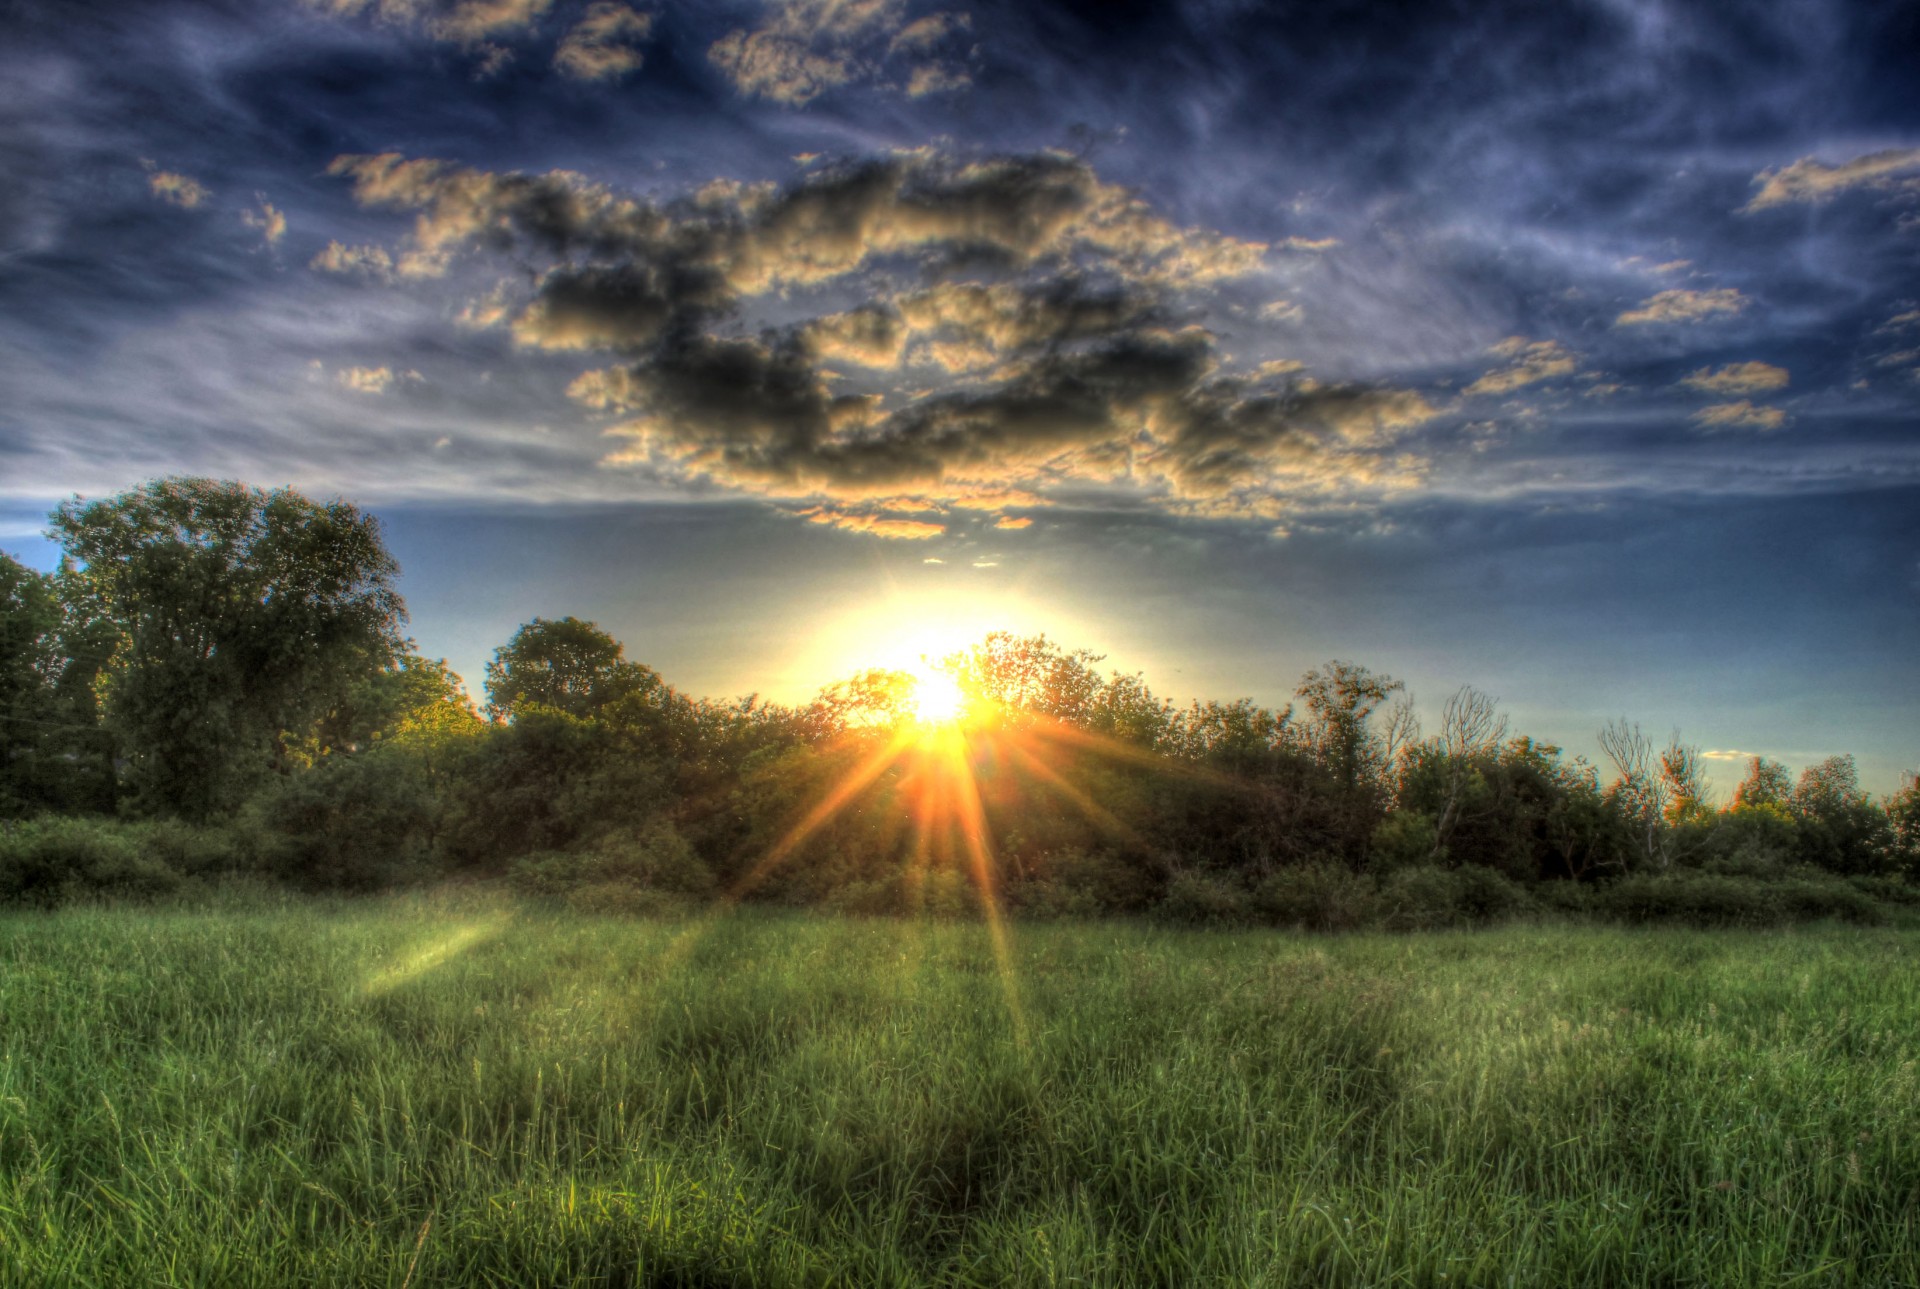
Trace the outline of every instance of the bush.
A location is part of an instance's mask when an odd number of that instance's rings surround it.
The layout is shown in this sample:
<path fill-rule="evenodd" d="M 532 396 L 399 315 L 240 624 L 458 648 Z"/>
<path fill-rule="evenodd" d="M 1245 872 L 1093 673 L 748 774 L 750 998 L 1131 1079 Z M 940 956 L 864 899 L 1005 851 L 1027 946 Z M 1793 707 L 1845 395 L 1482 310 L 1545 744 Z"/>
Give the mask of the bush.
<path fill-rule="evenodd" d="M 533 896 L 572 898 L 591 888 L 623 887 L 673 897 L 682 904 L 711 897 L 717 888 L 712 874 L 677 830 L 664 820 L 647 825 L 603 834 L 592 847 L 575 851 L 544 850 L 522 856 L 509 866 L 508 879 L 517 890 Z M 597 897 L 603 901 L 615 899 L 607 889 Z"/>
<path fill-rule="evenodd" d="M 710 898 L 717 890 L 716 878 L 691 845 L 668 820 L 658 820 L 604 834 L 588 848 L 584 856 L 591 872 L 602 877 L 618 877 L 648 888 L 696 898 Z"/>
<path fill-rule="evenodd" d="M 90 819 L 50 818 L 8 825 L 0 830 L 0 902 L 52 907 L 89 894 L 144 898 L 170 893 L 180 885 L 180 876 L 155 854 L 153 826 Z"/>
<path fill-rule="evenodd" d="M 1580 918 L 1593 912 L 1595 888 L 1588 884 L 1572 880 L 1553 880 L 1540 883 L 1531 890 L 1531 898 L 1544 910 L 1563 917 Z"/>
<path fill-rule="evenodd" d="M 244 821 L 262 838 L 262 862 L 288 881 L 310 889 L 372 890 L 418 882 L 434 875 L 428 844 L 434 807 L 427 788 L 409 759 L 396 749 L 383 749 L 325 758 L 313 768 L 282 778 L 249 805 Z"/>
<path fill-rule="evenodd" d="M 1383 923 L 1388 929 L 1403 931 L 1440 929 L 1457 925 L 1462 921 L 1461 901 L 1462 883 L 1457 872 L 1428 865 L 1419 865 L 1393 873 L 1380 888 L 1379 905 Z"/>
<path fill-rule="evenodd" d="M 1368 923 L 1376 912 L 1377 892 L 1373 880 L 1328 860 L 1282 868 L 1261 881 L 1253 892 L 1252 901 L 1265 922 L 1280 926 L 1293 926 L 1315 931 L 1340 931 L 1356 929 Z"/>
<path fill-rule="evenodd" d="M 1089 851 L 1073 848 L 1042 855 L 1032 861 L 1030 875 L 1008 887 L 1008 900 L 1019 913 L 1037 917 L 1095 917 L 1107 914 L 1141 911 L 1152 904 L 1155 884 L 1153 875 L 1139 865 L 1109 851 Z"/>
<path fill-rule="evenodd" d="M 1438 848 L 1437 825 L 1431 816 L 1423 812 L 1402 810 L 1390 814 L 1375 830 L 1372 836 L 1369 866 L 1377 874 L 1385 874 L 1429 863 Z"/>
<path fill-rule="evenodd" d="M 1629 877 L 1604 889 L 1595 901 L 1600 910 L 1619 920 L 1636 923 L 1674 923 L 1702 927 L 1764 927 L 1831 918 L 1860 923 L 1883 921 L 1884 914 L 1868 895 L 1845 882 L 1828 877 L 1800 877 L 1778 882 L 1765 882 L 1707 873 Z"/>
<path fill-rule="evenodd" d="M 1183 925 L 1225 927 L 1249 925 L 1257 921 L 1257 910 L 1251 897 L 1244 888 L 1218 878 L 1195 873 L 1184 873 L 1172 878 L 1162 899 L 1154 911 L 1161 919 Z"/>
<path fill-rule="evenodd" d="M 1504 921 L 1532 910 L 1535 906 L 1528 890 L 1501 872 L 1474 864 L 1455 870 L 1456 888 L 1455 901 L 1458 912 L 1468 920 L 1480 924 L 1491 924 Z"/>

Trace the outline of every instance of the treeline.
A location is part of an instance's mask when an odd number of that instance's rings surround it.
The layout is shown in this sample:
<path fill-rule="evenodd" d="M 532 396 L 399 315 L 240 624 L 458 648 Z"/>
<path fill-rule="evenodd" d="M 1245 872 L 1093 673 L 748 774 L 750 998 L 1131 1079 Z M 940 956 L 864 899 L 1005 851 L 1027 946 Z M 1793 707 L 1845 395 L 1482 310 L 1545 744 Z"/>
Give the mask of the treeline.
<path fill-rule="evenodd" d="M 1184 921 L 1339 927 L 1437 927 L 1543 911 L 1706 924 L 1766 924 L 1821 916 L 1873 921 L 1920 890 L 1920 785 L 1876 801 L 1858 787 L 1851 757 L 1834 757 L 1799 774 L 1757 757 L 1729 802 L 1709 800 L 1697 751 L 1617 721 L 1601 732 L 1605 769 L 1508 729 L 1490 697 L 1464 688 L 1424 732 L 1399 681 L 1338 661 L 1308 672 L 1286 708 L 1206 701 L 1181 708 L 1157 697 L 1139 676 L 1101 672 L 1098 654 L 999 633 L 938 664 L 966 698 L 966 718 L 952 727 L 915 724 L 914 676 L 870 671 L 794 706 L 683 695 L 591 622 L 533 619 L 495 652 L 478 709 L 445 665 L 415 653 L 377 522 L 349 505 L 201 479 L 166 479 L 104 501 L 66 503 L 50 519 L 66 557 L 51 576 L 0 556 L 0 819 L 0 901 L 49 904 L 93 891 L 153 895 L 226 873 L 262 873 L 303 888 L 363 891 L 447 879 L 495 879 L 586 907 L 650 910 L 737 899 L 876 913 L 1155 914 Z"/>

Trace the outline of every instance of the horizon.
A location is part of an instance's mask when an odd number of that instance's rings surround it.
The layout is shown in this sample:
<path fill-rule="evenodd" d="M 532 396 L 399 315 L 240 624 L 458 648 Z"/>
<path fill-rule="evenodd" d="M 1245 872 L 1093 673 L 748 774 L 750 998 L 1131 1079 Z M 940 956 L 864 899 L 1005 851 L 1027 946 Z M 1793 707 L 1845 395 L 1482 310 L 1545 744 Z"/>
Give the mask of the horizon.
<path fill-rule="evenodd" d="M 1802 9 L 1616 4 L 1392 16 L 1375 7 L 1119 7 L 786 0 L 722 5 L 391 0 L 257 6 L 144 0 L 73 12 L 29 4 L 0 63 L 0 147 L 17 189 L 0 200 L 0 549 L 49 569 L 44 515 L 65 496 L 104 497 L 160 475 L 199 474 L 344 498 L 382 519 L 421 652 L 448 660 L 478 699 L 490 653 L 534 616 L 592 619 L 685 693 L 798 702 L 847 675 L 1010 630 L 1096 651 L 1170 700 L 1250 698 L 1278 708 L 1307 669 L 1339 657 L 1406 681 L 1427 718 L 1462 683 L 1496 696 L 1521 732 L 1599 761 L 1594 731 L 1619 716 L 1702 747 L 1722 801 L 1756 754 L 1799 768 L 1848 752 L 1876 794 L 1920 766 L 1920 267 L 1920 25 L 1835 1 Z"/>

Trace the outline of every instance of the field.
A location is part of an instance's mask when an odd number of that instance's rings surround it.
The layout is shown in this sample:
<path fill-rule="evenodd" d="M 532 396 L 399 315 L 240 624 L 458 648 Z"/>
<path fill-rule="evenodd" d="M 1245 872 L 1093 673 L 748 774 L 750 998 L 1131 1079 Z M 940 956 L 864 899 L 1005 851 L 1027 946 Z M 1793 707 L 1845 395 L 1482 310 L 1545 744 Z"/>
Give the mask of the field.
<path fill-rule="evenodd" d="M 1335 938 L 1167 931 L 1127 925 L 1015 926 L 1002 945 L 985 926 L 760 914 L 678 923 L 576 917 L 469 897 L 245 905 L 222 911 L 87 909 L 0 918 L 0 1279 L 9 1284 L 797 1284 L 1912 1285 L 1920 1282 L 1920 932 L 1827 928 L 1769 934 L 1532 927 L 1456 935 Z"/>

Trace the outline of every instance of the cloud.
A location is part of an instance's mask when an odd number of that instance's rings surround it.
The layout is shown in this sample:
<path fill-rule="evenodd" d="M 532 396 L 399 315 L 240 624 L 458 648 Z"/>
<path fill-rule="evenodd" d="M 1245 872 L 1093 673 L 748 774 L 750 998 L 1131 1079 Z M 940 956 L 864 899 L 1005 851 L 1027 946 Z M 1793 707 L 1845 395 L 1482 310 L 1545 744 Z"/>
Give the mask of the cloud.
<path fill-rule="evenodd" d="M 1706 759 L 1736 761 L 1747 761 L 1762 754 L 1733 749 L 1712 749 L 1701 752 L 1701 756 Z"/>
<path fill-rule="evenodd" d="M 241 219 L 246 226 L 261 233 L 266 244 L 271 247 L 277 245 L 286 232 L 287 222 L 284 213 L 266 200 L 265 195 L 256 193 L 256 199 L 260 202 L 258 211 L 250 209 L 241 211 Z"/>
<path fill-rule="evenodd" d="M 361 393 L 382 394 L 394 384 L 395 375 L 390 367 L 382 366 L 372 368 L 355 366 L 335 372 L 336 381 L 347 388 Z"/>
<path fill-rule="evenodd" d="M 1340 239 L 1333 237 L 1314 239 L 1297 236 L 1289 236 L 1277 244 L 1282 249 L 1290 251 L 1310 253 L 1322 253 L 1340 245 Z"/>
<path fill-rule="evenodd" d="M 1778 430 L 1786 422 L 1786 413 L 1778 408 L 1756 405 L 1747 399 L 1735 402 L 1713 405 L 1696 412 L 1692 418 L 1695 423 L 1709 429 L 1753 428 L 1765 431 Z"/>
<path fill-rule="evenodd" d="M 937 50 L 948 38 L 971 29 L 971 16 L 966 13 L 938 12 L 919 19 L 900 29 L 889 43 L 888 54 L 924 54 Z"/>
<path fill-rule="evenodd" d="M 943 536 L 946 530 L 942 524 L 889 515 L 845 510 L 822 506 L 797 512 L 809 522 L 895 540 L 927 540 Z M 943 562 L 936 559 L 928 559 L 932 563 Z"/>
<path fill-rule="evenodd" d="M 638 12 L 622 4 L 597 0 L 561 41 L 554 56 L 554 66 L 575 79 L 596 80 L 615 78 L 638 69 L 644 57 L 636 46 L 650 36 L 654 19 L 652 14 Z"/>
<path fill-rule="evenodd" d="M 1425 467 L 1405 435 L 1439 414 L 1418 392 L 1355 384 L 1324 386 L 1297 375 L 1297 364 L 1266 364 L 1254 379 L 1224 378 L 1214 335 L 1187 322 L 1198 287 L 1257 268 L 1265 247 L 1170 223 L 1128 192 L 1101 181 L 1084 159 L 1053 153 L 971 158 L 923 150 L 813 167 L 782 185 L 713 184 L 672 201 L 630 199 L 575 174 L 495 174 L 393 155 L 340 158 L 334 166 L 365 204 L 413 211 L 414 229 L 402 254 L 445 264 L 471 253 L 534 267 L 530 283 L 507 278 L 469 315 L 474 325 L 503 322 L 526 348 L 618 353 L 620 362 L 579 373 L 567 391 L 578 405 L 609 417 L 607 466 L 644 466 L 653 478 L 702 483 L 861 518 L 862 531 L 906 508 L 1038 506 L 1055 486 L 1116 489 L 1183 513 L 1271 518 L 1291 500 L 1402 486 Z M 1517 364 L 1551 369 L 1565 351 L 1547 341 L 1503 352 Z M 805 316 L 810 302 L 852 294 L 867 302 Z M 739 326 L 771 311 L 777 324 Z"/>
<path fill-rule="evenodd" d="M 805 327 L 804 334 L 817 359 L 828 361 L 844 361 L 875 368 L 893 368 L 899 364 L 910 331 L 898 313 L 889 309 L 870 305 L 816 319 Z"/>
<path fill-rule="evenodd" d="M 153 195 L 170 204 L 187 209 L 197 208 L 211 195 L 209 189 L 196 180 L 182 173 L 160 170 L 154 170 L 149 176 L 149 188 Z"/>
<path fill-rule="evenodd" d="M 1693 322 L 1719 315 L 1739 313 L 1750 304 L 1751 300 L 1733 287 L 1699 290 L 1675 289 L 1659 292 L 1643 301 L 1638 308 L 1621 313 L 1615 320 L 1615 326 Z"/>
<path fill-rule="evenodd" d="M 917 99 L 937 94 L 950 93 L 969 87 L 972 83 L 972 76 L 968 71 L 936 64 L 929 64 L 912 69 L 906 88 L 908 97 Z"/>
<path fill-rule="evenodd" d="M 764 19 L 755 29 L 733 29 L 709 48 L 708 59 L 744 96 L 764 98 L 789 107 L 801 107 L 827 92 L 858 81 L 878 84 L 888 62 L 904 59 L 908 94 L 915 97 L 962 88 L 972 80 L 964 64 L 954 57 L 939 57 L 971 23 L 967 14 L 934 13 L 904 26 L 901 0 L 768 0 Z"/>
<path fill-rule="evenodd" d="M 1573 374 L 1578 364 L 1578 356 L 1556 340 L 1531 341 L 1515 336 L 1501 342 L 1489 352 L 1510 360 L 1507 366 L 1490 371 L 1468 386 L 1463 393 L 1469 396 L 1504 394 L 1525 386 Z"/>
<path fill-rule="evenodd" d="M 1001 516 L 994 525 L 995 529 L 1008 530 L 1020 530 L 1030 527 L 1034 521 L 1029 517 Z"/>
<path fill-rule="evenodd" d="M 1789 383 L 1789 372 L 1783 368 L 1757 361 L 1725 365 L 1717 369 L 1703 367 L 1681 380 L 1680 385 L 1702 392 L 1718 395 L 1734 395 L 1773 391 L 1786 388 Z"/>
<path fill-rule="evenodd" d="M 362 204 L 416 210 L 412 246 L 396 260 L 401 274 L 430 275 L 458 250 L 522 250 L 603 264 L 551 271 L 539 291 L 568 298 L 538 311 L 527 323 L 528 340 L 536 344 L 548 323 L 541 313 L 629 306 L 641 313 L 644 327 L 659 327 L 662 301 L 673 318 L 681 305 L 702 315 L 778 287 L 822 284 L 904 256 L 928 267 L 968 260 L 1015 270 L 1091 257 L 1130 282 L 1186 288 L 1243 275 L 1260 266 L 1264 245 L 1172 225 L 1124 189 L 1102 182 L 1085 160 L 1054 153 L 971 159 L 920 151 L 814 168 L 785 187 L 714 185 L 678 202 L 659 204 L 623 198 L 575 173 L 490 173 L 392 154 L 340 157 L 329 169 L 350 179 Z"/>
<path fill-rule="evenodd" d="M 339 274 L 359 273 L 382 278 L 390 277 L 394 268 L 393 260 L 387 250 L 377 245 L 348 246 L 334 239 L 309 262 L 309 268 L 318 271 Z"/>
<path fill-rule="evenodd" d="M 431 30 L 439 38 L 467 44 L 477 43 L 490 37 L 524 30 L 533 26 L 551 7 L 552 0 L 462 0 L 444 8 L 431 24 Z"/>
<path fill-rule="evenodd" d="M 1773 171 L 1763 171 L 1752 180 L 1760 189 L 1742 210 L 1750 212 L 1791 203 L 1822 203 L 1847 190 L 1863 186 L 1884 187 L 1893 176 L 1920 169 L 1920 148 L 1886 149 L 1835 165 L 1829 165 L 1809 156 Z"/>

